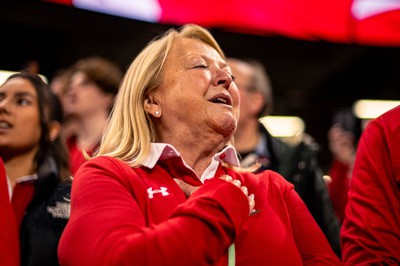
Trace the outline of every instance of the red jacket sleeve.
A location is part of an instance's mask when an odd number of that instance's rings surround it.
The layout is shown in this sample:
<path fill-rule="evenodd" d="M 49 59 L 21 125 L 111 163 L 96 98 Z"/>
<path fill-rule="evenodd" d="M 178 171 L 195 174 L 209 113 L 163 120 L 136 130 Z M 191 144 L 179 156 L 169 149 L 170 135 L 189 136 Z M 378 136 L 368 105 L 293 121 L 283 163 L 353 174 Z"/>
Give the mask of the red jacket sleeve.
<path fill-rule="evenodd" d="M 91 160 L 82 166 L 78 171 L 73 182 L 71 205 L 71 217 L 60 241 L 59 250 L 60 265 L 197 265 L 209 264 L 225 254 L 234 237 L 247 218 L 249 209 L 247 200 L 242 191 L 233 185 L 218 179 L 212 180 L 201 187 L 188 200 L 175 203 L 176 207 L 171 216 L 157 224 L 147 224 L 148 217 L 154 214 L 148 205 L 148 196 L 141 177 L 135 176 L 133 170 L 117 160 L 104 157 L 100 157 Z M 170 193 L 183 193 L 171 177 L 165 178 Z M 239 199 L 232 204 L 231 198 Z"/>
<path fill-rule="evenodd" d="M 400 259 L 400 146 L 400 107 L 386 114 L 369 123 L 363 134 L 358 147 L 353 174 L 350 184 L 349 199 L 346 211 L 346 216 L 341 233 L 341 238 L 343 249 L 343 260 L 346 265 L 400 265 Z"/>
<path fill-rule="evenodd" d="M 319 265 L 323 266 L 332 265 L 343 265 L 335 254 L 329 244 L 325 236 L 300 197 L 295 191 L 293 185 L 288 183 L 283 177 L 276 176 L 275 181 L 280 184 L 281 188 L 283 191 L 287 208 L 289 214 L 295 241 L 303 261 L 303 265 L 312 265 L 314 266 Z"/>

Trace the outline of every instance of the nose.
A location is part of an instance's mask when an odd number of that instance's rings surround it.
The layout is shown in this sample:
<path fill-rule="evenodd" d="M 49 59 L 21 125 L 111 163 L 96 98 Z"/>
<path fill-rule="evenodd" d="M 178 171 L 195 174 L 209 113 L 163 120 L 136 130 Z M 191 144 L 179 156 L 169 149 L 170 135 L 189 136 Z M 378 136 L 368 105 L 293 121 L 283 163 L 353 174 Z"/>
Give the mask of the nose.
<path fill-rule="evenodd" d="M 64 94 L 64 98 L 67 100 L 71 100 L 76 94 L 78 90 L 78 87 L 75 85 L 69 85 L 66 89 Z"/>
<path fill-rule="evenodd" d="M 227 72 L 222 70 L 220 70 L 215 80 L 214 81 L 213 85 L 215 86 L 224 85 L 222 86 L 226 89 L 229 89 L 230 85 L 233 81 L 233 77 Z"/>
<path fill-rule="evenodd" d="M 0 112 L 9 112 L 9 107 L 8 100 L 6 99 L 4 99 L 0 101 Z"/>
<path fill-rule="evenodd" d="M 77 86 L 75 85 L 69 85 L 66 87 L 65 94 L 68 95 L 73 94 L 76 90 Z"/>

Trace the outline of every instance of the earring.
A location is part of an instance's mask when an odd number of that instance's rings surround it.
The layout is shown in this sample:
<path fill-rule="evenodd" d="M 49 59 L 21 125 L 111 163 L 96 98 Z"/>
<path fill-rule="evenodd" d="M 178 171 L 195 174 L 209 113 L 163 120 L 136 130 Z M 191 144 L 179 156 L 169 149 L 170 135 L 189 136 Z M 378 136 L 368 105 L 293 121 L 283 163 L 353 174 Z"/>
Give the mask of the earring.
<path fill-rule="evenodd" d="M 155 114 L 157 116 L 161 113 L 158 111 L 156 111 Z"/>

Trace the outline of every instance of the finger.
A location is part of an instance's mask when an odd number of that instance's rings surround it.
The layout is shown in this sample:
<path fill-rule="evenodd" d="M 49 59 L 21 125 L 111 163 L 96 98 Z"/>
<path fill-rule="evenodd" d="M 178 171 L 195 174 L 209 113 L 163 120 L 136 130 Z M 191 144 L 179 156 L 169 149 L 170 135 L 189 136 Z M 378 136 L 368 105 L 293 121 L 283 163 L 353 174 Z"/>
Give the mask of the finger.
<path fill-rule="evenodd" d="M 248 188 L 246 186 L 242 186 L 241 189 L 246 196 L 248 196 Z"/>
<path fill-rule="evenodd" d="M 255 199 L 254 194 L 250 194 L 248 197 L 250 212 L 250 213 L 254 210 L 255 204 Z"/>
<path fill-rule="evenodd" d="M 241 183 L 240 180 L 236 180 L 238 179 L 232 181 L 230 182 L 240 188 L 241 187 Z"/>
<path fill-rule="evenodd" d="M 228 175 L 223 175 L 219 177 L 221 179 L 228 182 L 230 182 L 234 179 L 230 176 Z"/>

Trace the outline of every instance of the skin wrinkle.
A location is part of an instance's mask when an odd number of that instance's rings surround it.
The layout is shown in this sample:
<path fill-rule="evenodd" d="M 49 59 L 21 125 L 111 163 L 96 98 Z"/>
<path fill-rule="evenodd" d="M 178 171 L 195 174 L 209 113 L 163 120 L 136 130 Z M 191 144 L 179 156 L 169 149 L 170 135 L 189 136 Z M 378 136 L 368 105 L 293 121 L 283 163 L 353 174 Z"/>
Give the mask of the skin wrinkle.
<path fill-rule="evenodd" d="M 162 110 L 162 115 L 159 120 L 155 120 L 157 124 L 159 138 L 157 142 L 171 143 L 178 147 L 199 146 L 198 138 L 210 143 L 209 147 L 218 147 L 206 151 L 202 154 L 209 157 L 224 146 L 231 139 L 232 133 L 236 128 L 239 111 L 239 94 L 236 86 L 232 81 L 230 69 L 219 54 L 212 48 L 197 40 L 189 39 L 178 39 L 167 58 L 162 73 L 165 77 L 153 95 L 155 103 L 159 105 L 158 109 Z M 209 101 L 219 93 L 228 93 L 232 99 L 232 107 Z M 195 169 L 197 165 L 203 158 L 197 159 L 193 159 L 189 164 Z M 182 110 L 191 110 L 183 113 Z M 187 52 L 189 46 L 191 51 Z M 194 123 L 198 126 L 193 127 Z"/>

